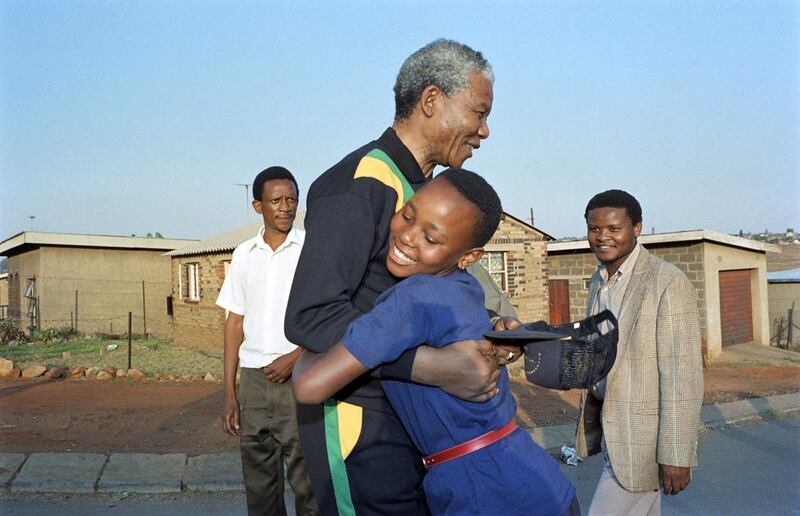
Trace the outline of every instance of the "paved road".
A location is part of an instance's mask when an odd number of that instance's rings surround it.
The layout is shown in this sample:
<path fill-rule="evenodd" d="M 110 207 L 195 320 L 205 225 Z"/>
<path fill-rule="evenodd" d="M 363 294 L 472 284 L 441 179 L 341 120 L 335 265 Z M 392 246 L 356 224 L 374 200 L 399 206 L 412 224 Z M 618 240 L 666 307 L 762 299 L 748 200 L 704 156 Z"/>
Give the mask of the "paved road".
<path fill-rule="evenodd" d="M 692 484 L 678 496 L 662 497 L 662 514 L 667 515 L 800 515 L 800 419 L 795 415 L 783 420 L 768 422 L 751 422 L 723 427 L 707 432 L 701 439 L 699 450 L 700 467 L 694 470 Z M 561 466 L 575 485 L 583 512 L 587 511 L 602 465 L 602 458 L 593 457 L 577 467 Z"/>
<path fill-rule="evenodd" d="M 664 515 L 797 515 L 800 505 L 800 420 L 796 415 L 790 418 L 769 422 L 752 422 L 711 430 L 702 437 L 700 448 L 701 467 L 695 470 L 693 482 L 686 491 L 675 497 L 664 498 L 663 511 Z M 19 515 L 55 513 L 64 515 L 97 514 L 132 515 L 144 514 L 163 515 L 203 514 L 236 515 L 245 514 L 243 495 L 232 493 L 193 493 L 183 492 L 170 495 L 33 495 L 4 493 L 0 502 L 0 515 Z M 562 466 L 576 486 L 583 509 L 587 509 L 601 466 L 600 459 L 592 458 L 577 468 Z"/>

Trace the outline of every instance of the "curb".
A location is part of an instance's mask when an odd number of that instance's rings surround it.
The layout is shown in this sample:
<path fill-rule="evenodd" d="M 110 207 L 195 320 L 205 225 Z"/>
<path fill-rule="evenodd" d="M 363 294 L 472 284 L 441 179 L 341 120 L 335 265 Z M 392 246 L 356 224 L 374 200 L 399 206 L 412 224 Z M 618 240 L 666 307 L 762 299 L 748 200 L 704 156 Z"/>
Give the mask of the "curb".
<path fill-rule="evenodd" d="M 122 453 L 102 454 L 80 453 L 0 453 L 0 492 L 7 491 L 15 493 L 156 493 L 189 491 L 204 492 L 244 491 L 240 455 L 235 452 L 190 456 L 179 453 L 164 454 Z M 766 415 L 800 410 L 800 392 L 704 406 L 700 412 L 704 428 L 713 428 Z M 564 444 L 574 444 L 575 424 L 565 424 L 527 429 L 536 442 L 548 451 L 558 450 Z"/>

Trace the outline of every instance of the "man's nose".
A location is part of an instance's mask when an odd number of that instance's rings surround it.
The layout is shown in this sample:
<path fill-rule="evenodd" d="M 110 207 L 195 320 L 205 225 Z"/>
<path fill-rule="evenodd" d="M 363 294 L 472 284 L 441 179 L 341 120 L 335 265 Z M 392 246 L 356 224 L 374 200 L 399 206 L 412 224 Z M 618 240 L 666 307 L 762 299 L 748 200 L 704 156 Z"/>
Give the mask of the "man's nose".
<path fill-rule="evenodd" d="M 488 124 L 488 118 L 485 118 L 482 122 L 478 134 L 481 139 L 487 139 L 489 136 L 490 132 Z"/>

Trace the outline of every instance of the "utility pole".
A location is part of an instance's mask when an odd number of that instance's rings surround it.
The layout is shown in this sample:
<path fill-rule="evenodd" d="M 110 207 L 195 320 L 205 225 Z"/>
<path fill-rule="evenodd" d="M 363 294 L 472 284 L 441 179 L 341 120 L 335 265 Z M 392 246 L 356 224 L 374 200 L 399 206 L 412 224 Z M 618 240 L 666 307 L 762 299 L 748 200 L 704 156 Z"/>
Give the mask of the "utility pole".
<path fill-rule="evenodd" d="M 246 183 L 238 183 L 235 185 L 244 187 L 245 195 L 245 208 L 246 220 L 249 216 L 250 211 L 249 208 L 250 204 L 249 199 L 249 190 L 250 184 Z"/>
<path fill-rule="evenodd" d="M 534 212 L 533 208 L 530 208 L 530 225 L 533 226 L 534 226 Z"/>
<path fill-rule="evenodd" d="M 30 220 L 30 231 L 33 231 L 35 215 L 29 215 L 28 217 Z"/>

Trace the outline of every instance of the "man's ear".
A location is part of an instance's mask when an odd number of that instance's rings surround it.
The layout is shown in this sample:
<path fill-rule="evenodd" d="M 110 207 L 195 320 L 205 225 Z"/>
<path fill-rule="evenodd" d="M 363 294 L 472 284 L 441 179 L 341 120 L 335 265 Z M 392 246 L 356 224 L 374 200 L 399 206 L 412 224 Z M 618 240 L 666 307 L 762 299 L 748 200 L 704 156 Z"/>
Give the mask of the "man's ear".
<path fill-rule="evenodd" d="M 443 101 L 444 93 L 437 85 L 429 85 L 423 89 L 420 99 L 419 104 L 423 114 L 427 117 L 432 117 L 435 113 L 437 108 L 437 104 Z"/>
<path fill-rule="evenodd" d="M 252 206 L 256 213 L 261 214 L 262 214 L 262 205 L 261 201 L 255 200 L 252 201 Z"/>
<path fill-rule="evenodd" d="M 459 260 L 457 265 L 461 269 L 465 269 L 480 259 L 484 253 L 484 248 L 473 248 L 464 253 L 464 254 Z"/>
<path fill-rule="evenodd" d="M 638 237 L 641 235 L 642 223 L 640 222 L 641 223 L 634 224 L 633 228 L 635 236 Z"/>

